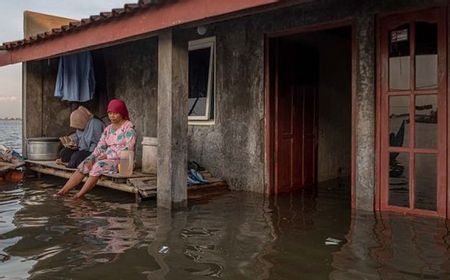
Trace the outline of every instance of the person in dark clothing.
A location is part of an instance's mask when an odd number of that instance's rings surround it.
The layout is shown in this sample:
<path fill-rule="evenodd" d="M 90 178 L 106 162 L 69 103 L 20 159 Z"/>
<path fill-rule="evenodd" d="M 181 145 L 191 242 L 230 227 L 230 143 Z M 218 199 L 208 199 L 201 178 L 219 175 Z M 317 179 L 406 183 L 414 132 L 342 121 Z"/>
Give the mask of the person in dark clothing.
<path fill-rule="evenodd" d="M 100 139 L 102 133 L 105 127 L 104 123 L 100 120 L 94 117 L 90 111 L 84 107 L 81 106 L 70 114 L 70 127 L 75 128 L 76 132 L 71 138 L 71 143 L 67 145 L 61 150 L 58 162 L 67 163 L 67 167 L 71 168 L 75 168 L 86 158 L 92 153 Z"/>

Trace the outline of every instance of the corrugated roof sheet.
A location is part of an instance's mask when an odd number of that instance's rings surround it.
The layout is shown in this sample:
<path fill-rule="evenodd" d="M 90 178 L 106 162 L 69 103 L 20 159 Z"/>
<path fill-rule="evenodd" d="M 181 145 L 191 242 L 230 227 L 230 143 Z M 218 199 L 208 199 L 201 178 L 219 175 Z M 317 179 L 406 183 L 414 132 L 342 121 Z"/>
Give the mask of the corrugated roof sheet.
<path fill-rule="evenodd" d="M 92 15 L 88 18 L 84 18 L 79 21 L 73 22 L 67 25 L 64 25 L 59 28 L 53 28 L 52 30 L 38 34 L 34 36 L 27 37 L 21 40 L 6 42 L 0 47 L 0 50 L 10 50 L 28 45 L 45 40 L 46 40 L 72 32 L 84 29 L 96 24 L 100 24 L 123 16 L 127 16 L 141 10 L 157 6 L 172 1 L 168 0 L 140 0 L 136 3 L 130 3 L 124 4 L 123 8 L 115 8 L 108 12 L 101 12 L 97 15 Z"/>

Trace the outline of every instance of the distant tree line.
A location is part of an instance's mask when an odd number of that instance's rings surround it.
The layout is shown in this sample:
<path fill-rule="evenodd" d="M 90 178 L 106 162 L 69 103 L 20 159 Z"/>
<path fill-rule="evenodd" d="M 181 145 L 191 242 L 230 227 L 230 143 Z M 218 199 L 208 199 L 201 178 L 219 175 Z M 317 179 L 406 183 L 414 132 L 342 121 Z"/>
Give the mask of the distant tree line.
<path fill-rule="evenodd" d="M 1 121 L 10 121 L 19 120 L 23 120 L 20 118 L 7 117 L 5 118 L 0 118 Z"/>

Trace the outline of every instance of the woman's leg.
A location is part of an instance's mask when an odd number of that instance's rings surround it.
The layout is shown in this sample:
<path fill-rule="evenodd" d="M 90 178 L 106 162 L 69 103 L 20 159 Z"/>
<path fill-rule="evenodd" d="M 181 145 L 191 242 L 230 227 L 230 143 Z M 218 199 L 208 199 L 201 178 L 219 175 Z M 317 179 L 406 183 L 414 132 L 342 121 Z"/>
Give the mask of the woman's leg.
<path fill-rule="evenodd" d="M 76 171 L 69 179 L 64 186 L 57 194 L 60 195 L 64 195 L 79 184 L 81 183 L 85 176 L 84 174 L 78 171 Z"/>
<path fill-rule="evenodd" d="M 85 183 L 82 188 L 75 196 L 75 198 L 80 198 L 82 197 L 94 187 L 97 183 L 99 179 L 99 176 L 89 176 L 89 177 Z"/>
<path fill-rule="evenodd" d="M 99 179 L 102 174 L 105 174 L 111 171 L 117 170 L 116 165 L 117 167 L 117 163 L 115 160 L 111 160 L 103 159 L 105 160 L 100 160 L 94 163 L 94 164 L 90 170 L 90 175 L 80 191 L 76 194 L 75 198 L 80 198 L 82 197 L 94 187 L 97 183 Z"/>

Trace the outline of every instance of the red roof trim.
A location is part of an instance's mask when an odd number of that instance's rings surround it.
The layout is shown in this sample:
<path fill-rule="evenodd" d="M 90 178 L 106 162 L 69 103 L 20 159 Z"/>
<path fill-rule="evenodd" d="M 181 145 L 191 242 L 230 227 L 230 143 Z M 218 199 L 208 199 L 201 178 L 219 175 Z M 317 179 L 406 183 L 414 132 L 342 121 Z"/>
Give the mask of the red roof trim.
<path fill-rule="evenodd" d="M 124 8 L 116 8 L 111 10 L 111 12 L 100 12 L 99 15 L 92 15 L 88 18 L 84 18 L 79 21 L 72 22 L 68 25 L 61 26 L 60 28 L 55 28 L 50 31 L 38 34 L 37 35 L 38 38 L 43 39 L 57 35 L 61 35 L 54 33 L 66 32 L 72 30 L 76 30 L 82 27 L 88 27 L 86 26 L 95 23 L 93 22 L 105 21 L 111 19 L 111 18 L 120 16 L 124 14 L 133 12 L 139 9 L 144 9 L 156 5 L 156 1 L 145 1 L 148 3 L 142 3 L 124 4 Z M 25 39 L 9 42 L 3 43 L 3 46 L 8 50 L 33 43 L 36 40 L 27 40 L 27 38 L 23 38 Z"/>
<path fill-rule="evenodd" d="M 141 1 L 132 16 L 113 16 L 114 12 L 102 13 L 98 16 L 90 17 L 90 22 L 86 24 L 80 22 L 62 26 L 59 30 L 53 29 L 50 34 L 42 34 L 21 40 L 4 44 L 8 51 L 10 57 L 4 58 L 5 54 L 0 53 L 0 66 L 6 62 L 15 63 L 47 58 L 94 47 L 106 45 L 126 39 L 187 23 L 265 5 L 276 3 L 282 0 L 239 0 L 227 1 L 193 0 L 170 1 L 165 0 L 153 1 Z M 151 9 L 141 9 L 146 2 L 150 3 Z"/>

